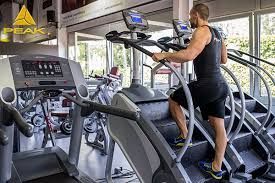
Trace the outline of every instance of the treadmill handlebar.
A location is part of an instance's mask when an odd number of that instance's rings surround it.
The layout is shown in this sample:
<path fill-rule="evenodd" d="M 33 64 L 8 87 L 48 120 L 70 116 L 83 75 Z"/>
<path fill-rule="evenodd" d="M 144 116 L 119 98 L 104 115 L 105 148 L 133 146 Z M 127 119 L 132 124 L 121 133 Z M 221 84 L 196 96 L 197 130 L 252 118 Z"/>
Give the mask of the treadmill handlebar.
<path fill-rule="evenodd" d="M 8 139 L 9 141 L 8 137 L 4 131 L 0 129 L 0 145 L 4 146 L 8 144 Z"/>
<path fill-rule="evenodd" d="M 11 105 L 5 104 L 3 105 L 7 112 L 10 113 L 11 117 L 11 119 L 15 124 L 20 132 L 25 136 L 27 137 L 31 137 L 33 134 L 33 130 L 32 126 L 28 124 L 19 111 L 14 107 Z"/>

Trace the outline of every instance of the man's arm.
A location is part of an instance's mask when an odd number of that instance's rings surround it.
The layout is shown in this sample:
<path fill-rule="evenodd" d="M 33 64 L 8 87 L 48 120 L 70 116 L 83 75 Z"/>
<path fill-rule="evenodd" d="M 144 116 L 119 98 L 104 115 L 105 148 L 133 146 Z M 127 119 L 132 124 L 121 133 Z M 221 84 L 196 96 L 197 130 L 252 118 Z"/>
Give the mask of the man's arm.
<path fill-rule="evenodd" d="M 153 58 L 156 61 L 158 61 L 162 59 L 166 59 L 172 62 L 174 62 L 181 63 L 190 61 L 195 59 L 203 50 L 208 43 L 210 39 L 210 33 L 208 28 L 204 27 L 199 27 L 194 33 L 192 37 L 192 39 L 187 49 L 172 53 L 169 53 L 155 54 Z"/>
<path fill-rule="evenodd" d="M 224 40 L 222 40 L 222 45 L 221 60 L 221 64 L 226 64 L 227 62 L 227 50 L 226 46 L 224 42 Z"/>

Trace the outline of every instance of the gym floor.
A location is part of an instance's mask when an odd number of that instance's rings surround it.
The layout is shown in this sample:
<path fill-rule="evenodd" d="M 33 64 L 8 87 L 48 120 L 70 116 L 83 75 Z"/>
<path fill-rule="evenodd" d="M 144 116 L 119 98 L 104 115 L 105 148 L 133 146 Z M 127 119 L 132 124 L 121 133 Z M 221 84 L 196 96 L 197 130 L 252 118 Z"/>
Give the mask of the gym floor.
<path fill-rule="evenodd" d="M 105 176 L 105 167 L 107 160 L 107 156 L 102 156 L 100 151 L 96 150 L 91 147 L 86 145 L 85 142 L 84 136 L 83 136 L 80 155 L 79 165 L 79 169 L 88 175 L 98 183 L 102 183 L 106 182 L 104 178 Z M 21 135 L 21 151 L 31 150 L 36 148 L 40 148 L 42 143 L 43 137 L 43 132 L 42 131 L 35 133 L 33 137 L 27 138 Z M 116 145 L 114 156 L 113 167 L 112 169 L 121 167 L 124 169 L 133 171 L 129 164 L 119 147 Z M 55 144 L 60 147 L 68 153 L 69 148 L 70 138 L 66 137 L 67 138 L 57 139 Z M 128 178 L 118 179 L 114 179 L 114 183 L 129 183 L 127 182 L 135 183 L 139 182 L 135 175 L 131 176 L 133 177 Z M 46 146 L 51 146 L 50 140 Z"/>

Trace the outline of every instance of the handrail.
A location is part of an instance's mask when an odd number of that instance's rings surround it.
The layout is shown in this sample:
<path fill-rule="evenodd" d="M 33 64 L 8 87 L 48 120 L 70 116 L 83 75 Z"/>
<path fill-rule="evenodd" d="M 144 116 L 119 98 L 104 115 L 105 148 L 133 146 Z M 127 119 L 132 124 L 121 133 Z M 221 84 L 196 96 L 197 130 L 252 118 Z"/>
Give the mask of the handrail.
<path fill-rule="evenodd" d="M 195 122 L 194 112 L 194 108 L 192 99 L 190 91 L 184 79 L 174 66 L 171 65 L 166 59 L 159 61 L 161 63 L 172 70 L 178 78 L 183 87 L 183 90 L 186 95 L 187 102 L 189 114 L 189 118 L 188 131 L 187 137 L 183 147 L 182 147 L 175 160 L 176 163 L 180 163 L 182 158 L 186 151 L 191 141 L 191 140 L 193 133 Z M 110 41 L 120 41 L 124 43 L 126 45 L 128 45 L 134 48 L 151 57 L 153 56 L 153 53 L 147 50 L 131 41 L 125 38 L 122 38 L 116 35 L 116 32 L 111 32 L 107 34 L 106 38 Z"/>
<path fill-rule="evenodd" d="M 152 66 L 146 65 L 148 64 L 143 64 L 143 66 L 150 68 L 152 70 L 153 69 Z"/>
<path fill-rule="evenodd" d="M 230 119 L 229 124 L 226 130 L 226 133 L 228 137 L 232 129 L 234 123 L 235 115 L 235 105 L 234 96 L 232 91 L 229 87 L 229 91 L 230 105 L 231 108 L 230 113 Z"/>
<path fill-rule="evenodd" d="M 241 112 L 239 121 L 238 125 L 236 129 L 230 138 L 228 142 L 230 144 L 232 143 L 235 138 L 239 133 L 241 129 L 244 122 L 245 114 L 245 99 L 244 94 L 242 90 L 241 86 L 238 80 L 235 76 L 226 66 L 222 65 L 221 64 L 221 68 L 222 68 L 231 76 L 235 83 L 239 91 L 240 98 L 241 100 Z M 229 125 L 232 125 L 231 127 L 231 129 L 233 125 L 234 124 L 230 121 L 232 124 Z M 231 112 L 233 110 L 232 106 L 231 108 Z M 235 104 L 234 106 L 234 112 L 235 110 Z M 227 131 L 228 135 L 230 132 L 228 133 Z"/>
<path fill-rule="evenodd" d="M 262 67 L 257 64 L 247 60 L 240 57 L 238 58 L 240 59 L 244 62 L 258 68 L 264 72 L 272 81 L 275 86 L 275 80 L 273 76 Z M 231 51 L 236 54 L 239 55 L 238 52 L 238 51 L 231 49 L 228 50 Z M 235 56 L 229 53 L 227 54 L 233 56 Z"/>
<path fill-rule="evenodd" d="M 267 82 L 259 71 L 248 63 L 248 62 L 244 61 L 246 62 L 242 61 L 245 60 L 234 55 L 230 54 L 229 56 L 228 54 L 228 58 L 241 64 L 245 66 L 250 68 L 252 70 L 260 77 L 264 84 L 267 91 L 268 101 L 268 107 L 266 115 L 261 125 L 257 131 L 254 133 L 257 135 L 259 135 L 267 123 L 271 114 L 272 102 L 272 97 L 270 89 L 267 83 Z"/>
<path fill-rule="evenodd" d="M 248 53 L 244 52 L 240 50 L 233 50 L 238 52 L 241 54 L 247 55 L 248 56 L 257 60 L 265 63 L 275 67 L 275 64 L 272 63 L 268 61 L 255 56 Z M 234 49 L 230 49 L 232 50 Z"/>

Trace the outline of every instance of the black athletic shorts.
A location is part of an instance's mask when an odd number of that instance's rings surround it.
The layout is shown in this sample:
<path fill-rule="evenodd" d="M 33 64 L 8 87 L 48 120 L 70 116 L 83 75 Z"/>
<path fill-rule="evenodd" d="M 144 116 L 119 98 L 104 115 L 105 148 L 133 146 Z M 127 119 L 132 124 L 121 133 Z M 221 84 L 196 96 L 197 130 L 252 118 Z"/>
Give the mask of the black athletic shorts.
<path fill-rule="evenodd" d="M 201 111 L 202 116 L 204 120 L 208 120 L 208 116 L 211 116 L 220 118 L 224 118 L 225 112 L 225 101 L 228 95 L 228 87 L 226 83 L 221 81 L 220 81 L 199 80 L 201 81 L 195 81 L 188 84 L 188 86 L 192 96 L 194 108 L 195 108 L 199 107 Z M 180 87 L 170 95 L 170 98 L 186 109 L 188 107 L 186 98 L 183 90 L 182 87 Z"/>

